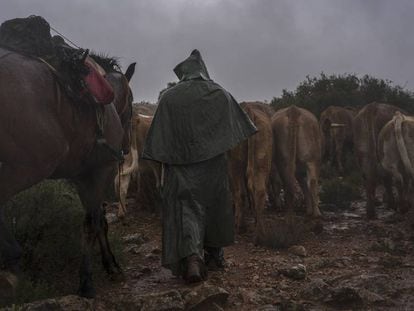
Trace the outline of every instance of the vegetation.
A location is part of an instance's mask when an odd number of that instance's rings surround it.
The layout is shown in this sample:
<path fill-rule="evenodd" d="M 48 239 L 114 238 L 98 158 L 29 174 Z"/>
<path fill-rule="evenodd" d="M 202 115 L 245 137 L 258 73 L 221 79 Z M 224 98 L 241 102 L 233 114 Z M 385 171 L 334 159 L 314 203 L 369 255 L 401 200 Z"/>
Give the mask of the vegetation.
<path fill-rule="evenodd" d="M 330 105 L 354 107 L 357 108 L 374 101 L 394 104 L 410 112 L 414 112 L 414 93 L 405 89 L 405 88 L 394 84 L 389 80 L 379 79 L 365 74 L 361 79 L 356 74 L 328 75 L 322 72 L 319 77 L 313 77 L 307 76 L 306 79 L 297 86 L 296 90 L 292 91 L 283 90 L 281 97 L 274 97 L 271 102 L 272 106 L 277 109 L 283 108 L 293 104 L 307 109 L 311 111 L 317 116 Z"/>
<path fill-rule="evenodd" d="M 16 295 L 15 303 L 19 304 L 35 300 L 53 297 L 57 295 L 72 294 L 76 292 L 78 281 L 78 273 L 81 257 L 81 238 L 84 216 L 84 210 L 76 191 L 72 185 L 64 181 L 49 181 L 41 183 L 17 195 L 4 206 L 6 223 L 17 239 L 23 250 L 22 266 L 23 274 L 20 280 Z M 98 244 L 94 256 L 94 275 L 96 280 L 105 280 L 106 276 L 102 268 Z M 121 238 L 113 233 L 108 236 L 113 252 L 117 259 L 122 261 Z"/>

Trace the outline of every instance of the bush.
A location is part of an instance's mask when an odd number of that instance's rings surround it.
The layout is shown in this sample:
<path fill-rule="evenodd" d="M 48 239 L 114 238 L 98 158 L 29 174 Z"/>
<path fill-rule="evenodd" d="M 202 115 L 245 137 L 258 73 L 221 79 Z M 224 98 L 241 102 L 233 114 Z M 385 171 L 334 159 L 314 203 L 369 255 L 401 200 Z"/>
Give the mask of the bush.
<path fill-rule="evenodd" d="M 23 266 L 29 268 L 36 278 L 36 274 L 45 274 L 46 277 L 49 271 L 59 271 L 65 267 L 67 263 L 72 261 L 78 256 L 80 248 L 80 236 L 84 215 L 83 208 L 76 192 L 71 185 L 63 181 L 46 181 L 19 194 L 6 204 L 5 209 L 6 218 L 12 231 L 24 250 Z"/>
<path fill-rule="evenodd" d="M 379 102 L 391 103 L 409 112 L 414 112 L 414 96 L 413 92 L 393 83 L 391 80 L 377 78 L 367 75 L 361 77 L 355 74 L 336 74 L 328 75 L 322 72 L 319 76 L 312 77 L 308 76 L 298 85 L 294 91 L 283 90 L 281 97 L 274 97 L 270 104 L 276 109 L 284 108 L 293 104 L 307 109 L 312 112 L 318 117 L 323 110 L 332 105 L 357 108 L 374 101 Z"/>
<path fill-rule="evenodd" d="M 20 279 L 16 291 L 16 298 L 14 302 L 15 305 L 20 305 L 28 302 L 46 299 L 53 297 L 58 295 L 58 291 L 51 285 L 43 281 L 34 282 L 34 281 L 24 278 Z"/>
<path fill-rule="evenodd" d="M 6 226 L 12 231 L 23 250 L 22 265 L 23 275 L 17 291 L 15 303 L 21 303 L 53 297 L 59 295 L 73 294 L 76 290 L 79 282 L 78 275 L 81 258 L 81 233 L 83 229 L 84 211 L 76 190 L 72 185 L 64 181 L 45 181 L 15 196 L 4 206 Z M 110 233 L 108 237 L 117 260 L 122 253 L 120 237 L 114 233 Z M 99 243 L 96 243 L 96 252 L 94 252 L 94 270 L 99 273 L 95 276 L 101 280 L 104 276 L 100 258 Z"/>
<path fill-rule="evenodd" d="M 23 255 L 21 263 L 23 274 L 22 290 L 18 290 L 17 301 L 26 302 L 34 298 L 47 298 L 49 292 L 52 297 L 57 293 L 53 287 L 59 288 L 64 292 L 73 292 L 73 282 L 77 282 L 78 273 L 73 273 L 79 269 L 81 244 L 80 242 L 84 211 L 78 196 L 73 186 L 64 181 L 45 181 L 15 196 L 4 206 L 6 226 L 12 231 L 23 250 Z"/>

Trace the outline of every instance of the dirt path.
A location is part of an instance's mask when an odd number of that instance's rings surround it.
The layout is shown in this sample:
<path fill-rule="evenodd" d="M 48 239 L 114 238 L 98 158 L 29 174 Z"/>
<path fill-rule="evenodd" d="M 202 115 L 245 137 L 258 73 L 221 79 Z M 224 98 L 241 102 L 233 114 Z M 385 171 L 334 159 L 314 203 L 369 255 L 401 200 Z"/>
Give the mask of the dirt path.
<path fill-rule="evenodd" d="M 230 294 L 224 309 L 229 310 L 355 310 L 414 310 L 414 230 L 409 227 L 405 217 L 397 216 L 379 206 L 380 219 L 366 223 L 362 202 L 355 202 L 350 209 L 343 211 L 324 211 L 325 220 L 323 233 L 312 236 L 301 243 L 300 254 L 305 248 L 306 254 L 295 255 L 290 250 L 276 250 L 255 246 L 251 235 L 237 236 L 237 242 L 225 250 L 228 267 L 222 272 L 210 272 L 207 283 L 223 288 Z M 122 282 L 107 284 L 98 290 L 98 300 L 105 309 L 127 309 L 128 301 L 140 295 L 165 291 L 173 289 L 184 290 L 192 289 L 160 266 L 161 240 L 160 236 L 161 232 L 159 217 L 129 207 L 131 212 L 124 225 L 118 222 L 111 225 L 111 229 L 124 237 L 129 236 L 130 241 L 124 241 L 125 260 L 124 264 L 125 278 Z"/>

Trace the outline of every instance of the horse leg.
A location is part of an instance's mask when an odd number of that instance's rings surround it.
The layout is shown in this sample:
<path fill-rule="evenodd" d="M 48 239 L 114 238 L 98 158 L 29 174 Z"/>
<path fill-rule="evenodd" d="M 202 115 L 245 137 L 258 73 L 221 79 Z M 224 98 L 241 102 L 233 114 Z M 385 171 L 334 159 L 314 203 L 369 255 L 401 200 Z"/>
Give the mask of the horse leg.
<path fill-rule="evenodd" d="M 281 186 L 280 183 L 277 170 L 272 160 L 272 162 L 271 169 L 269 178 L 268 187 L 268 193 L 270 205 L 269 208 L 272 209 L 277 210 L 281 210 L 282 206 L 280 195 Z"/>
<path fill-rule="evenodd" d="M 393 187 L 392 176 L 389 174 L 387 172 L 383 179 L 384 186 L 386 193 L 386 200 L 388 208 L 392 209 L 396 209 L 395 200 L 393 191 Z"/>
<path fill-rule="evenodd" d="M 115 191 L 119 201 L 118 206 L 118 217 L 120 218 L 124 218 L 126 214 L 126 202 L 128 190 L 131 178 L 131 174 L 123 175 L 119 176 L 119 172 L 115 179 Z"/>
<path fill-rule="evenodd" d="M 336 142 L 336 159 L 338 170 L 340 174 L 344 174 L 343 161 L 343 141 L 338 141 L 339 139 Z"/>
<path fill-rule="evenodd" d="M 368 219 L 375 219 L 377 216 L 375 206 L 375 205 L 376 183 L 374 179 L 369 176 L 366 181 L 365 184 L 367 198 L 367 202 L 366 209 Z"/>
<path fill-rule="evenodd" d="M 280 171 L 280 175 L 283 182 L 283 187 L 285 191 L 285 205 L 286 211 L 289 216 L 293 216 L 294 214 L 294 204 L 296 189 L 296 184 L 295 186 L 296 180 L 295 175 L 291 168 L 285 167 L 281 167 Z"/>
<path fill-rule="evenodd" d="M 321 213 L 319 209 L 319 192 L 318 188 L 319 172 L 318 166 L 319 165 L 314 162 L 310 162 L 312 163 L 307 163 L 307 185 L 310 193 L 311 201 L 311 209 L 306 211 L 309 213 L 314 217 L 320 217 Z"/>
<path fill-rule="evenodd" d="M 306 213 L 310 215 L 312 210 L 312 201 L 311 199 L 310 190 L 307 183 L 307 179 L 306 175 L 297 176 L 297 179 L 300 187 L 303 193 L 304 199 L 305 201 Z"/>
<path fill-rule="evenodd" d="M 228 167 L 229 183 L 231 191 L 232 197 L 232 204 L 234 209 L 234 213 L 235 223 L 236 232 L 241 233 L 246 231 L 245 211 L 246 207 L 246 185 L 245 170 L 242 164 L 238 160 L 234 155 L 228 161 Z M 234 153 L 234 151 L 231 151 L 230 154 Z"/>
<path fill-rule="evenodd" d="M 86 211 L 84 223 L 84 229 L 82 249 L 82 260 L 80 270 L 80 278 L 79 295 L 91 298 L 95 296 L 95 290 L 93 286 L 92 275 L 92 251 L 95 240 L 98 239 L 100 245 L 103 265 L 108 274 L 112 274 L 121 271 L 110 248 L 107 237 L 108 226 L 101 206 L 103 201 L 105 184 L 115 177 L 114 167 L 107 167 L 95 172 L 91 172 L 86 176 L 78 180 L 78 190 L 80 198 Z"/>
<path fill-rule="evenodd" d="M 247 184 L 248 192 L 250 196 L 251 207 L 255 217 L 257 226 L 263 220 L 263 215 L 265 207 L 267 190 L 268 182 L 268 177 L 262 172 L 256 172 L 256 174 L 252 173 L 248 178 Z"/>

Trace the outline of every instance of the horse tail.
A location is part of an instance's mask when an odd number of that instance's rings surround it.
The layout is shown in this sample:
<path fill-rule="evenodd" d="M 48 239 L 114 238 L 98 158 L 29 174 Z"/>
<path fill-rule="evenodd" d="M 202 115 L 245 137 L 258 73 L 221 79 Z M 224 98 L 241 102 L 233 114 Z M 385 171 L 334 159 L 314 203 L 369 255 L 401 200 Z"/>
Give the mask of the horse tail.
<path fill-rule="evenodd" d="M 261 215 L 258 215 L 257 207 L 255 203 L 255 184 L 254 180 L 255 170 L 255 142 L 256 138 L 254 134 L 253 136 L 249 137 L 247 141 L 247 160 L 246 177 L 247 181 L 248 195 L 250 203 L 250 206 L 256 217 L 256 222 L 260 222 Z M 256 124 L 256 120 L 254 111 L 247 106 L 245 109 L 253 123 Z"/>
<path fill-rule="evenodd" d="M 379 159 L 378 144 L 378 136 L 379 134 L 376 129 L 375 120 L 375 114 L 373 113 L 369 113 L 367 114 L 366 125 L 367 129 L 370 136 L 368 142 L 369 149 L 373 154 L 373 158 L 374 160 L 369 162 L 370 170 L 376 174 L 380 168 L 379 167 L 379 163 L 380 163 Z"/>
<path fill-rule="evenodd" d="M 291 161 L 289 161 L 289 172 L 293 172 L 293 176 L 295 176 L 296 167 L 297 147 L 297 135 L 298 125 L 299 111 L 297 107 L 293 106 L 289 109 L 288 114 L 288 145 Z"/>

